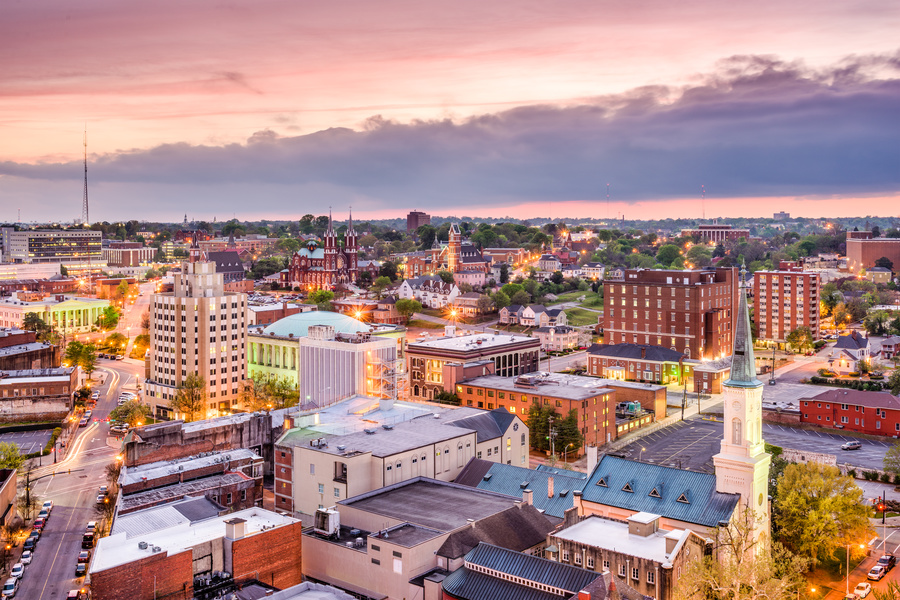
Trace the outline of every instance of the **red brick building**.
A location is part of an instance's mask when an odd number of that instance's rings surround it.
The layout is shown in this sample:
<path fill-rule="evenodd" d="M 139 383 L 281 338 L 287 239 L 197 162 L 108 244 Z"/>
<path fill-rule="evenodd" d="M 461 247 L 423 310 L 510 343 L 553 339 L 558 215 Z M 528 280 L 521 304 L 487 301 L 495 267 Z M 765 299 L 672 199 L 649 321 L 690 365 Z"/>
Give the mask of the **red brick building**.
<path fill-rule="evenodd" d="M 731 353 L 736 314 L 735 310 L 738 290 L 737 270 L 733 268 L 713 268 L 701 270 L 663 270 L 625 269 L 621 278 L 614 280 L 608 279 L 605 285 L 606 313 L 604 318 L 605 340 L 609 345 L 627 343 L 660 346 L 684 353 L 689 358 L 719 358 Z"/>
<path fill-rule="evenodd" d="M 873 435 L 900 436 L 900 398 L 886 392 L 861 391 L 849 389 L 832 389 L 812 397 L 800 399 L 800 422 L 831 428 L 843 429 Z"/>
<path fill-rule="evenodd" d="M 685 356 L 679 352 L 659 346 L 632 344 L 627 343 L 614 345 L 594 344 L 587 350 L 587 375 L 621 380 L 642 381 L 662 384 L 683 383 L 685 378 L 690 376 L 690 371 L 694 361 L 685 364 Z"/>
<path fill-rule="evenodd" d="M 820 277 L 818 273 L 806 272 L 783 261 L 777 271 L 757 271 L 754 275 L 753 289 L 754 319 L 758 328 L 757 341 L 783 346 L 789 333 L 802 326 L 809 327 L 815 341 L 820 338 L 819 323 Z"/>
<path fill-rule="evenodd" d="M 420 211 L 410 211 L 407 216 L 407 233 L 415 233 L 420 226 L 432 223 L 431 222 L 431 215 Z"/>
<path fill-rule="evenodd" d="M 846 243 L 847 267 L 850 274 L 857 274 L 869 268 L 874 266 L 875 261 L 882 257 L 888 258 L 894 264 L 894 270 L 900 269 L 900 238 L 872 238 L 871 231 L 848 232 Z"/>
<path fill-rule="evenodd" d="M 90 565 L 91 591 L 93 600 L 155 600 L 160 598 L 188 600 L 204 590 L 195 588 L 195 582 L 222 572 L 229 573 L 235 584 L 255 580 L 281 589 L 301 583 L 301 542 L 302 522 L 258 507 L 220 516 L 221 508 L 204 499 L 191 499 L 178 503 L 149 509 L 118 517 L 109 536 L 99 540 Z"/>
<path fill-rule="evenodd" d="M 108 247 L 102 248 L 102 258 L 110 267 L 132 267 L 147 264 L 151 262 L 155 255 L 156 249 L 152 247 L 146 247 L 143 243 L 137 242 L 111 242 Z"/>

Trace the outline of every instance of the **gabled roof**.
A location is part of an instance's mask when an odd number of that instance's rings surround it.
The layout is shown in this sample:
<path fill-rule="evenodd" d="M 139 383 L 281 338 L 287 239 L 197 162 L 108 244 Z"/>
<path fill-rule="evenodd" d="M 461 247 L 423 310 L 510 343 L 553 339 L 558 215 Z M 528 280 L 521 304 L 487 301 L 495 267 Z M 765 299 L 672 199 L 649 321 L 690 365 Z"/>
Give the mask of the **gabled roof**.
<path fill-rule="evenodd" d="M 546 598 L 562 598 L 526 584 L 516 584 L 496 576 L 470 569 L 469 566 L 478 567 L 535 583 L 563 590 L 572 596 L 602 576 L 600 573 L 526 554 L 516 552 L 481 542 L 465 556 L 465 566 L 452 573 L 443 582 L 444 591 L 455 597 L 470 600 L 483 599 L 502 600 L 507 598 L 521 600 L 542 600 Z"/>
<path fill-rule="evenodd" d="M 575 471 L 544 469 L 532 469 L 472 458 L 456 478 L 456 483 L 515 497 L 522 498 L 525 488 L 533 491 L 532 500 L 534 507 L 555 518 L 562 519 L 565 511 L 573 506 L 573 493 L 585 485 L 587 474 Z M 552 476 L 554 480 L 554 495 L 548 498 L 548 482 Z"/>
<path fill-rule="evenodd" d="M 574 328 L 570 326 L 562 325 L 557 326 L 543 326 L 536 329 L 537 332 L 544 333 L 555 332 L 553 333 L 559 334 L 568 333 L 574 330 Z"/>
<path fill-rule="evenodd" d="M 549 316 L 554 317 L 558 317 L 560 313 L 563 313 L 564 311 L 563 309 L 555 308 L 553 309 L 546 309 L 545 311 Z"/>
<path fill-rule="evenodd" d="M 505 409 L 501 408 L 497 408 L 490 411 L 481 412 L 477 414 L 450 421 L 446 421 L 448 425 L 474 430 L 476 433 L 476 444 L 489 440 L 501 437 L 515 418 L 515 416 L 511 414 Z"/>
<path fill-rule="evenodd" d="M 677 363 L 685 358 L 682 353 L 661 346 L 624 343 L 619 344 L 592 344 L 587 351 L 591 355 L 617 358 L 630 359 L 645 360 L 657 362 L 673 362 Z"/>
<path fill-rule="evenodd" d="M 834 348 L 841 349 L 857 350 L 867 348 L 869 344 L 868 338 L 867 338 L 856 331 L 853 331 L 848 335 L 839 336 Z"/>
<path fill-rule="evenodd" d="M 511 314 L 515 314 L 516 313 L 524 307 L 520 306 L 522 305 L 512 304 L 505 307 L 503 308 L 506 310 Z"/>
<path fill-rule="evenodd" d="M 882 346 L 888 345 L 889 346 L 900 344 L 900 336 L 892 336 L 882 340 Z"/>
<path fill-rule="evenodd" d="M 536 315 L 542 313 L 547 312 L 547 310 L 545 306 L 536 304 L 533 304 L 528 306 Z"/>
<path fill-rule="evenodd" d="M 680 521 L 713 527 L 723 520 L 730 520 L 739 500 L 739 495 L 716 492 L 716 475 L 639 462 L 606 455 L 598 463 L 583 489 L 583 501 L 621 508 L 638 512 L 647 512 Z M 649 495 L 655 488 L 660 498 Z"/>
<path fill-rule="evenodd" d="M 438 555 L 453 559 L 461 557 L 483 542 L 519 552 L 525 551 L 543 542 L 548 534 L 554 529 L 554 525 L 533 505 L 520 504 L 480 520 L 472 522 L 468 527 L 454 532 L 445 541 L 437 552 Z"/>
<path fill-rule="evenodd" d="M 244 273 L 244 268 L 238 252 L 234 251 L 214 251 L 206 253 L 208 260 L 216 263 L 216 273 L 230 273 L 235 272 Z"/>

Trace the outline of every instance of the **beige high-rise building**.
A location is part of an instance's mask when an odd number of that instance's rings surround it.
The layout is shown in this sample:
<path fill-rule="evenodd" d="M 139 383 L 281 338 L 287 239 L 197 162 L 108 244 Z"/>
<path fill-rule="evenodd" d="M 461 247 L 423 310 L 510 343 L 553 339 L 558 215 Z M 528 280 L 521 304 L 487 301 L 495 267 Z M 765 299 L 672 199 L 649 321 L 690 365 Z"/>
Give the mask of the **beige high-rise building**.
<path fill-rule="evenodd" d="M 183 264 L 182 274 L 175 274 L 174 291 L 153 295 L 150 308 L 150 354 L 148 359 L 146 379 L 146 397 L 155 418 L 170 419 L 183 417 L 170 408 L 170 403 L 183 381 L 192 373 L 198 373 L 206 383 L 207 409 L 202 418 L 229 414 L 239 407 L 241 386 L 246 374 L 247 296 L 243 293 L 225 292 L 223 275 L 216 273 L 216 263 L 199 260 L 199 252 L 192 248 L 191 261 Z"/>

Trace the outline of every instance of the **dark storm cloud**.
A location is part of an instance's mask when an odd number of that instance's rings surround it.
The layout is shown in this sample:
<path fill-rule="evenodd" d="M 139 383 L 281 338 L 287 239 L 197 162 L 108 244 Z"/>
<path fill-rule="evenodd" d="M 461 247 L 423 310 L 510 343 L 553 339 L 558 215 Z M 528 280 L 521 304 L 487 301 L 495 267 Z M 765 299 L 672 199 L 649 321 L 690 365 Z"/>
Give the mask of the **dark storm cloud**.
<path fill-rule="evenodd" d="M 718 70 L 686 88 L 646 87 L 619 96 L 598 98 L 570 107 L 529 106 L 460 121 L 440 120 L 400 123 L 373 117 L 357 130 L 337 128 L 294 137 L 279 137 L 263 130 L 243 144 L 217 147 L 170 143 L 147 150 L 125 151 L 91 160 L 92 180 L 123 184 L 168 184 L 174 200 L 182 196 L 177 187 L 272 184 L 304 190 L 328 188 L 330 200 L 366 198 L 371 208 L 408 207 L 422 202 L 449 202 L 458 207 L 552 200 L 583 200 L 601 197 L 607 181 L 613 181 L 619 200 L 653 200 L 696 195 L 701 183 L 717 197 L 733 197 L 896 192 L 900 185 L 900 55 L 849 58 L 827 70 L 812 70 L 798 63 L 757 56 L 733 57 L 720 63 Z M 0 173 L 24 178 L 53 180 L 80 177 L 80 164 L 21 164 L 0 162 Z"/>

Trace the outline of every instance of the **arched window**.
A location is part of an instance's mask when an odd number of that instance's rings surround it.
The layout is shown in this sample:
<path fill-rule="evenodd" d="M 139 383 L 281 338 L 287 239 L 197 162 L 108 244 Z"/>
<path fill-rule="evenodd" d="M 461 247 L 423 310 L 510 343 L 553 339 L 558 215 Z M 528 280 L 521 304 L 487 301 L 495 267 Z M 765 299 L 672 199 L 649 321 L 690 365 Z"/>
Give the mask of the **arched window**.
<path fill-rule="evenodd" d="M 450 450 L 449 446 L 445 446 L 443 454 L 443 471 L 449 471 L 451 467 L 450 466 Z"/>
<path fill-rule="evenodd" d="M 732 435 L 733 441 L 731 442 L 735 445 L 739 445 L 742 444 L 742 423 L 740 419 L 734 417 L 732 424 Z"/>

